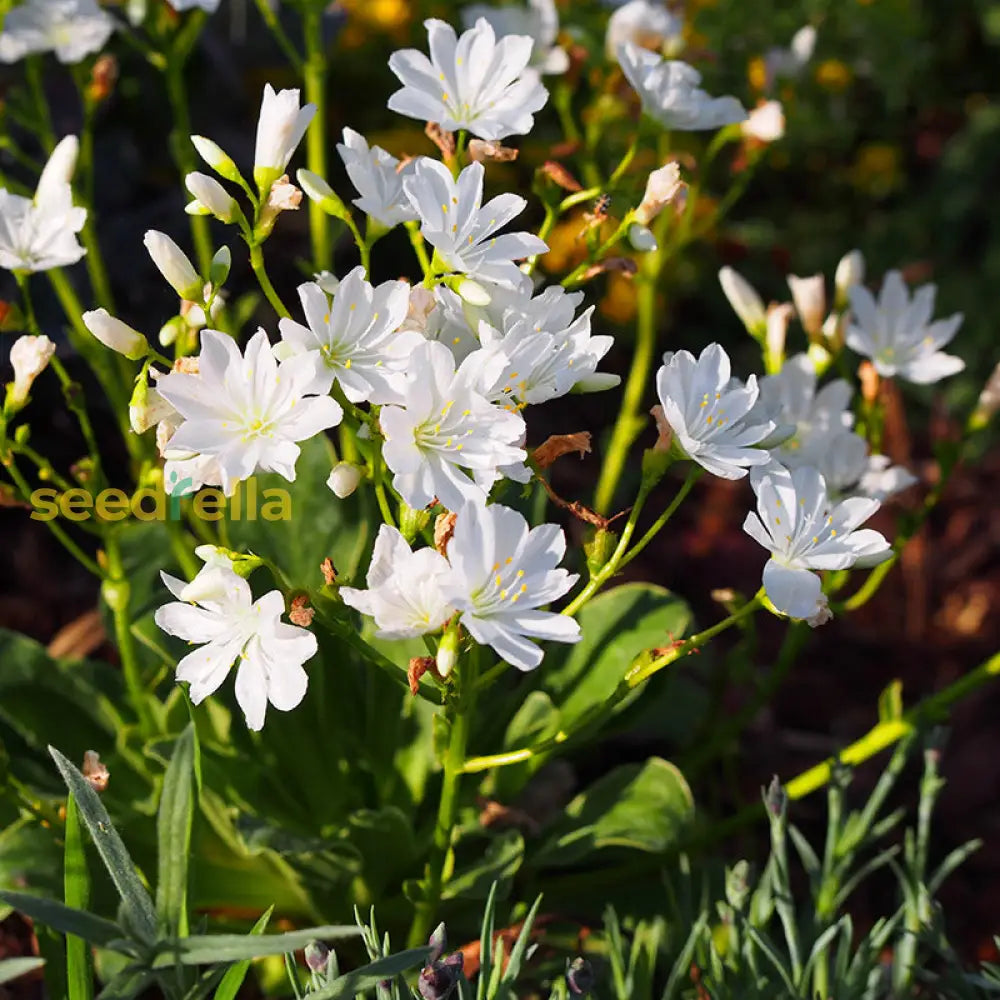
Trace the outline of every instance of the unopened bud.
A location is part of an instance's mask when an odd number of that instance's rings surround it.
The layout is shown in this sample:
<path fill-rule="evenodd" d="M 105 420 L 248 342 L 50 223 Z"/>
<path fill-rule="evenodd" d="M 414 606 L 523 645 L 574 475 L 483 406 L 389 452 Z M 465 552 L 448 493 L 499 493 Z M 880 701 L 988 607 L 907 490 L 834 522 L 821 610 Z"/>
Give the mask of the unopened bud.
<path fill-rule="evenodd" d="M 575 996 L 587 996 L 593 988 L 595 981 L 594 973 L 591 965 L 588 960 L 582 957 L 577 957 L 570 962 L 566 974 L 566 982 L 571 994 Z"/>
<path fill-rule="evenodd" d="M 776 819 L 783 819 L 787 808 L 788 797 L 778 777 L 775 775 L 763 795 L 763 801 L 770 816 Z"/>
<path fill-rule="evenodd" d="M 630 243 L 634 249 L 640 252 L 655 252 L 658 248 L 658 243 L 655 236 L 648 226 L 637 223 L 633 223 L 628 230 L 628 238 Z"/>
<path fill-rule="evenodd" d="M 770 305 L 766 316 L 765 346 L 765 369 L 769 375 L 781 371 L 785 355 L 785 347 L 788 325 L 794 313 L 794 308 L 788 303 Z"/>
<path fill-rule="evenodd" d="M 324 178 L 309 170 L 300 168 L 296 173 L 296 178 L 299 185 L 308 197 L 322 208 L 325 213 L 342 220 L 352 218 L 349 209 Z"/>
<path fill-rule="evenodd" d="M 341 461 L 334 466 L 327 480 L 327 487 L 340 499 L 345 499 L 354 493 L 362 478 L 362 473 L 358 466 L 348 462 Z"/>
<path fill-rule="evenodd" d="M 434 962 L 423 969 L 418 978 L 418 990 L 423 1000 L 446 1000 L 452 994 L 456 987 L 463 970 L 463 960 L 461 952 L 456 952 L 439 961 Z"/>
<path fill-rule="evenodd" d="M 57 144 L 43 168 L 36 188 L 35 197 L 36 204 L 42 204 L 60 196 L 66 185 L 70 184 L 75 170 L 79 149 L 79 142 L 77 136 L 67 135 Z"/>
<path fill-rule="evenodd" d="M 162 347 L 170 347 L 177 339 L 179 335 L 187 332 L 187 324 L 183 316 L 178 315 L 173 317 L 162 326 L 158 334 L 158 340 Z"/>
<path fill-rule="evenodd" d="M 436 657 L 437 670 L 442 679 L 446 679 L 450 674 L 458 660 L 459 646 L 459 635 L 457 627 L 449 627 L 444 634 L 439 645 Z"/>
<path fill-rule="evenodd" d="M 304 956 L 306 965 L 313 973 L 322 973 L 326 968 L 330 953 L 330 949 L 322 942 L 315 940 L 308 943 L 304 951 Z"/>
<path fill-rule="evenodd" d="M 844 255 L 838 264 L 835 274 L 835 309 L 844 310 L 848 304 L 848 290 L 852 287 L 860 284 L 864 281 L 865 263 L 863 255 L 860 250 L 855 249 Z"/>
<path fill-rule="evenodd" d="M 141 434 L 161 421 L 175 414 L 175 409 L 156 389 L 148 385 L 145 378 L 141 378 L 136 384 L 130 401 L 129 408 L 130 425 L 134 433 Z"/>
<path fill-rule="evenodd" d="M 811 339 L 819 338 L 822 334 L 822 329 L 826 311 L 826 295 L 824 279 L 822 273 L 803 278 L 790 274 L 787 279 L 797 313 L 804 329 Z"/>
<path fill-rule="evenodd" d="M 750 334 L 756 339 L 761 340 L 766 332 L 766 316 L 763 301 L 750 283 L 731 267 L 723 267 L 718 275 L 721 286 L 730 304 Z"/>
<path fill-rule="evenodd" d="M 189 259 L 175 242 L 164 233 L 154 230 L 150 230 L 145 233 L 144 243 L 153 261 L 165 279 L 177 293 L 182 300 L 201 301 L 204 282 Z"/>
<path fill-rule="evenodd" d="M 463 300 L 470 305 L 478 307 L 484 307 L 490 304 L 492 298 L 487 290 L 480 283 L 468 278 L 460 278 L 455 282 L 454 289 Z"/>
<path fill-rule="evenodd" d="M 232 181 L 239 181 L 241 176 L 234 160 L 227 154 L 213 141 L 204 137 L 193 135 L 190 140 L 198 153 L 208 166 L 225 179 Z"/>
<path fill-rule="evenodd" d="M 236 201 L 217 180 L 205 174 L 198 172 L 191 172 L 185 176 L 185 184 L 188 190 L 196 200 L 195 204 L 201 205 L 212 215 L 222 221 L 227 223 L 233 220 L 237 207 Z M 190 205 L 185 210 L 192 214 Z"/>
<path fill-rule="evenodd" d="M 1000 363 L 994 369 L 982 390 L 978 399 L 976 407 L 970 419 L 970 425 L 973 430 L 979 430 L 986 426 L 992 418 L 1000 409 Z"/>
<path fill-rule="evenodd" d="M 428 941 L 428 945 L 431 949 L 428 961 L 432 964 L 440 958 L 447 946 L 446 924 L 442 922 L 435 928 Z"/>
<path fill-rule="evenodd" d="M 635 213 L 636 221 L 643 225 L 649 225 L 660 213 L 664 208 L 678 197 L 684 187 L 677 162 L 671 161 L 649 175 L 643 198 Z"/>
<path fill-rule="evenodd" d="M 10 359 L 14 372 L 14 380 L 8 387 L 8 404 L 20 407 L 26 401 L 32 385 L 38 376 L 48 365 L 55 352 L 55 345 L 47 336 L 37 336 L 27 335 L 18 338 L 11 347 Z"/>
<path fill-rule="evenodd" d="M 123 355 L 131 360 L 136 360 L 146 357 L 150 351 L 146 337 L 122 321 L 110 315 L 105 308 L 95 310 L 85 312 L 82 317 L 84 324 L 94 337 L 107 347 Z"/>

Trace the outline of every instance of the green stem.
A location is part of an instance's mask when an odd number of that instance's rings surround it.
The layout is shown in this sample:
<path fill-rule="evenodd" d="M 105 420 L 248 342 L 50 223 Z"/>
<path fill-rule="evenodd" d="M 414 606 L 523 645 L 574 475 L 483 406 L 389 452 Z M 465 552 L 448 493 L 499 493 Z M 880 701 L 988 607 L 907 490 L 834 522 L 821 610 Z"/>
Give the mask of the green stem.
<path fill-rule="evenodd" d="M 456 697 L 448 744 L 444 759 L 442 785 L 434 834 L 422 899 L 416 907 L 408 938 L 409 947 L 417 947 L 425 943 L 432 929 L 440 902 L 442 890 L 452 863 L 451 846 L 457 814 L 461 776 L 465 768 L 467 746 L 474 713 L 477 688 L 478 649 L 474 649 L 471 655 L 458 665 L 460 689 Z"/>
<path fill-rule="evenodd" d="M 168 97 L 174 121 L 170 145 L 175 162 L 183 178 L 198 168 L 195 151 L 190 139 L 192 132 L 190 117 L 189 99 L 185 78 L 186 54 L 172 53 L 168 59 L 164 70 Z M 207 216 L 189 215 L 192 239 L 199 268 L 203 275 L 207 274 L 213 256 L 212 243 Z"/>
<path fill-rule="evenodd" d="M 643 536 L 623 558 L 621 565 L 625 566 L 646 547 L 671 518 L 701 476 L 702 470 L 700 466 L 692 465 L 684 482 L 670 504 Z"/>
<path fill-rule="evenodd" d="M 288 319 L 291 315 L 274 288 L 266 272 L 262 250 L 260 244 L 250 244 L 250 263 L 260 286 L 268 300 L 280 317 Z"/>
<path fill-rule="evenodd" d="M 326 143 L 326 101 L 327 59 L 323 38 L 322 25 L 323 7 L 314 3 L 304 5 L 303 23 L 306 58 L 303 68 L 306 100 L 316 106 L 316 113 L 306 133 L 307 168 L 325 179 L 327 172 Z M 328 219 L 321 205 L 310 199 L 309 206 L 310 229 L 314 264 L 317 270 L 329 270 L 332 265 L 332 249 Z"/>
<path fill-rule="evenodd" d="M 27 272 L 20 270 L 13 271 L 20 294 L 24 313 L 29 333 L 36 336 L 41 335 L 41 331 L 38 323 L 30 290 L 30 279 Z"/>
<path fill-rule="evenodd" d="M 630 447 L 646 421 L 639 416 L 656 353 L 656 285 L 660 267 L 660 251 L 655 251 L 647 255 L 638 293 L 637 308 L 638 315 L 636 343 L 632 363 L 624 389 L 621 406 L 614 425 L 606 457 L 601 470 L 595 494 L 594 507 L 599 513 L 606 514 L 613 504 L 616 489 L 623 476 Z"/>
<path fill-rule="evenodd" d="M 420 230 L 420 226 L 418 222 L 408 222 L 405 224 L 413 248 L 425 278 L 431 273 L 431 262 L 427 252 L 424 239 Z"/>
<path fill-rule="evenodd" d="M 262 18 L 289 62 L 301 76 L 304 66 L 302 57 L 283 28 L 275 10 L 267 0 L 256 0 L 256 5 Z"/>
<path fill-rule="evenodd" d="M 51 153 L 56 143 L 55 134 L 50 111 L 44 90 L 42 55 L 32 55 L 25 58 L 25 72 L 26 78 L 38 118 L 37 126 L 41 133 L 42 143 L 47 152 Z"/>

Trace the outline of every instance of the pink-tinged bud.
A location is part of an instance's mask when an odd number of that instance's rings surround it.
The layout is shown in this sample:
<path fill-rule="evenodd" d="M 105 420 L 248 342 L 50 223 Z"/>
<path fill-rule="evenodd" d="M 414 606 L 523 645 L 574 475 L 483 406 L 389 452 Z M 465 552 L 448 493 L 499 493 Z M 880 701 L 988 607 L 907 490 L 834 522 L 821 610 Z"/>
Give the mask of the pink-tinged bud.
<path fill-rule="evenodd" d="M 643 198 L 635 213 L 635 220 L 641 225 L 648 226 L 666 206 L 678 199 L 687 186 L 681 181 L 679 166 L 674 160 L 653 172 L 649 176 Z"/>
<path fill-rule="evenodd" d="M 811 339 L 820 337 L 826 313 L 826 296 L 824 279 L 822 273 L 803 278 L 790 274 L 787 280 L 798 315 L 804 329 Z"/>
<path fill-rule="evenodd" d="M 149 352 L 148 342 L 143 335 L 122 321 L 112 316 L 105 309 L 101 308 L 83 313 L 82 319 L 87 328 L 103 345 L 132 360 L 138 360 L 147 356 Z"/>
<path fill-rule="evenodd" d="M 730 304 L 750 334 L 758 340 L 764 336 L 766 331 L 766 316 L 763 301 L 750 283 L 731 267 L 723 267 L 719 272 L 720 284 Z"/>
<path fill-rule="evenodd" d="M 748 118 L 741 123 L 741 132 L 744 137 L 766 143 L 770 143 L 781 139 L 785 131 L 785 120 L 781 103 L 774 100 L 762 102 L 750 112 Z"/>
<path fill-rule="evenodd" d="M 8 388 L 8 403 L 21 407 L 26 401 L 34 381 L 48 365 L 55 352 L 55 345 L 48 337 L 27 335 L 18 338 L 11 347 L 10 359 L 14 372 L 14 380 Z"/>
<path fill-rule="evenodd" d="M 273 228 L 278 216 L 284 211 L 299 209 L 302 199 L 302 191 L 289 182 L 287 175 L 283 175 L 272 182 L 267 200 L 261 212 L 257 228 L 258 233 L 263 236 L 269 235 Z"/>
<path fill-rule="evenodd" d="M 144 243 L 154 263 L 165 279 L 177 293 L 181 299 L 196 301 L 201 299 L 203 288 L 203 281 L 189 259 L 175 242 L 164 233 L 154 230 L 148 230 L 144 237 Z"/>

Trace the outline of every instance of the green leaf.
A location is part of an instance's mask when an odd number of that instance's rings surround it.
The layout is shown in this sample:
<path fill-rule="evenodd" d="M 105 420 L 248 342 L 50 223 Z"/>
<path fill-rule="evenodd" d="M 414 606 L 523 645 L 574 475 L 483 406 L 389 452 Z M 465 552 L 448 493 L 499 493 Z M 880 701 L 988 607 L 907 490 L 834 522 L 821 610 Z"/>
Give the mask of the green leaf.
<path fill-rule="evenodd" d="M 152 968 L 163 968 L 179 962 L 184 965 L 197 965 L 236 961 L 282 954 L 302 949 L 312 940 L 331 940 L 357 937 L 360 933 L 355 925 L 334 925 L 318 927 L 276 935 L 248 936 L 232 934 L 194 935 L 181 939 L 160 940 L 157 945 L 157 952 L 152 963 Z"/>
<path fill-rule="evenodd" d="M 188 931 L 187 902 L 188 868 L 194 808 L 194 775 L 196 746 L 194 724 L 190 722 L 178 739 L 165 775 L 157 819 L 158 861 L 158 877 L 156 893 L 156 909 L 161 926 L 172 936 L 184 937 Z"/>
<path fill-rule="evenodd" d="M 117 924 L 82 910 L 73 909 L 60 902 L 44 897 L 8 890 L 0 890 L 0 898 L 27 917 L 63 934 L 74 934 L 88 942 L 104 947 L 124 937 L 124 932 Z"/>
<path fill-rule="evenodd" d="M 44 959 L 33 957 L 19 957 L 0 961 L 0 984 L 7 983 L 44 965 Z"/>
<path fill-rule="evenodd" d="M 664 588 L 643 583 L 633 583 L 617 587 L 600 595 L 586 605 L 578 616 L 583 638 L 550 667 L 547 660 L 543 683 L 559 710 L 563 727 L 571 727 L 576 719 L 611 696 L 637 656 L 648 649 L 665 646 L 683 635 L 691 620 L 690 610 L 685 602 Z"/>
<path fill-rule="evenodd" d="M 155 977 L 151 972 L 130 965 L 112 978 L 98 996 L 97 1000 L 131 1000 L 143 993 L 154 983 Z"/>
<path fill-rule="evenodd" d="M 665 760 L 654 757 L 644 763 L 619 766 L 604 776 L 569 803 L 562 818 L 555 823 L 550 835 L 534 860 L 537 865 L 571 865 L 595 850 L 614 847 L 661 853 L 670 848 L 693 813 L 693 801 L 690 790 L 677 768 Z"/>
<path fill-rule="evenodd" d="M 322 988 L 308 994 L 309 1000 L 352 1000 L 357 994 L 373 990 L 384 980 L 400 974 L 425 962 L 430 952 L 429 948 L 423 947 L 408 950 L 382 958 L 349 973 L 344 974 Z"/>
<path fill-rule="evenodd" d="M 470 841 L 476 845 L 480 844 L 484 836 L 489 837 L 485 851 L 477 846 L 475 850 L 476 860 L 468 867 L 459 869 L 448 881 L 442 893 L 442 899 L 464 898 L 469 899 L 486 899 L 494 890 L 503 898 L 509 889 L 509 883 L 520 867 L 524 858 L 524 839 L 517 830 L 506 830 L 499 834 L 492 836 L 479 833 L 460 842 L 460 848 L 469 847 Z"/>
<path fill-rule="evenodd" d="M 156 934 L 156 916 L 152 901 L 127 850 L 112 823 L 105 807 L 89 782 L 58 750 L 50 746 L 49 750 L 72 795 L 76 799 L 81 817 L 121 897 L 130 929 L 147 941 L 154 941 Z"/>
<path fill-rule="evenodd" d="M 251 959 L 244 959 L 233 964 L 228 968 L 214 995 L 214 1000 L 235 1000 L 250 967 Z M 250 931 L 250 936 L 257 936 L 262 935 L 273 912 L 273 906 L 261 916 Z"/>
<path fill-rule="evenodd" d="M 535 690 L 529 693 L 508 725 L 501 748 L 506 751 L 536 746 L 555 735 L 561 727 L 561 716 L 547 692 Z M 537 755 L 524 762 L 497 769 L 494 773 L 495 786 L 492 795 L 501 801 L 512 801 L 535 772 L 544 765 L 547 759 L 545 755 Z"/>
<path fill-rule="evenodd" d="M 74 797 L 69 795 L 66 806 L 64 866 L 64 897 L 66 905 L 82 911 L 86 911 L 90 901 L 90 879 L 78 809 Z M 93 969 L 92 954 L 86 941 L 74 934 L 66 934 L 66 955 L 68 1000 L 89 1000 L 93 995 Z"/>

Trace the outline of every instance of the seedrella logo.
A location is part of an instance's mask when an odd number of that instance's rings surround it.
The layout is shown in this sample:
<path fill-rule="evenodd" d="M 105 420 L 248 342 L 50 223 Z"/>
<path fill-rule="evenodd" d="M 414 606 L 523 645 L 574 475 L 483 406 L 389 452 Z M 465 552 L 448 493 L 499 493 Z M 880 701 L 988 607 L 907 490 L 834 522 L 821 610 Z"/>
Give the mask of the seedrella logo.
<path fill-rule="evenodd" d="M 32 519 L 46 521 L 61 517 L 71 521 L 82 521 L 94 518 L 104 521 L 120 521 L 130 517 L 143 521 L 179 521 L 186 515 L 205 521 L 236 520 L 256 520 L 273 521 L 290 520 L 292 516 L 292 496 L 284 489 L 271 487 L 260 490 L 254 477 L 239 483 L 228 498 L 219 487 L 197 488 L 192 478 L 172 470 L 158 487 L 143 487 L 130 494 L 120 489 L 106 489 L 95 494 L 83 488 L 73 488 L 61 493 L 53 488 L 37 489 L 31 495 Z M 190 501 L 187 509 L 181 502 L 186 499 Z"/>

